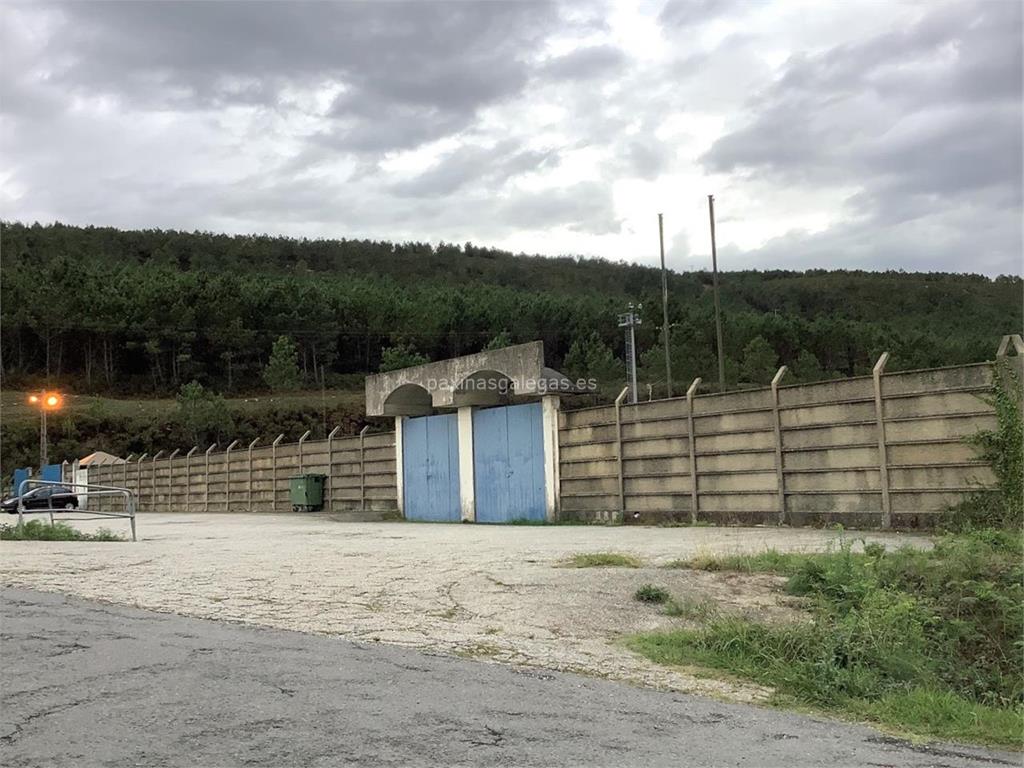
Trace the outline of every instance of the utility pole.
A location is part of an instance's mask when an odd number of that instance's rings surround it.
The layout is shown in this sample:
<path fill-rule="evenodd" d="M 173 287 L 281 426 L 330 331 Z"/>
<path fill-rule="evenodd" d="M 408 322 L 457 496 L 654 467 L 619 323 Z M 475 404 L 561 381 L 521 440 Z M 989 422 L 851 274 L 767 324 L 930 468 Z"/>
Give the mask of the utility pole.
<path fill-rule="evenodd" d="M 719 290 L 715 226 L 714 195 L 708 195 L 712 255 L 713 265 L 713 289 L 718 361 L 719 383 L 720 391 L 725 391 L 725 366 Z"/>
<path fill-rule="evenodd" d="M 625 353 L 628 379 L 630 383 L 630 403 L 635 405 L 638 401 L 637 384 L 635 328 L 641 324 L 639 313 L 642 308 L 642 304 L 635 305 L 631 302 L 628 306 L 628 312 L 618 316 L 618 323 L 619 327 L 625 328 Z"/>
<path fill-rule="evenodd" d="M 663 321 L 663 333 L 667 389 L 667 397 L 671 398 L 673 394 L 672 389 L 672 379 L 670 353 L 668 302 L 668 292 L 663 230 L 663 214 L 659 212 L 658 217 L 662 287 Z"/>

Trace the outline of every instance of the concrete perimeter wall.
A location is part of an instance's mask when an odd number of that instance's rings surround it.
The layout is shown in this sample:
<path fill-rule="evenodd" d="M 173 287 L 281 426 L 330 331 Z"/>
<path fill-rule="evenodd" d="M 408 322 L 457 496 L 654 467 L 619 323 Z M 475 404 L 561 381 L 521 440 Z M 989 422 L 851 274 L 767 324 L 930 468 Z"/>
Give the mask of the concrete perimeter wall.
<path fill-rule="evenodd" d="M 818 524 L 832 521 L 855 527 L 927 527 L 956 500 L 993 484 L 993 474 L 963 438 L 995 426 L 994 410 L 981 396 L 992 391 L 993 363 L 980 364 L 709 395 L 563 412 L 560 416 L 560 515 L 564 518 L 613 518 L 622 513 L 625 522 L 647 523 L 667 520 L 754 523 Z"/>
<path fill-rule="evenodd" d="M 138 494 L 140 511 L 213 512 L 290 512 L 288 477 L 302 473 L 317 473 L 327 475 L 324 510 L 331 512 L 382 512 L 396 510 L 396 465 L 393 433 L 378 434 L 254 447 L 251 452 L 245 446 L 210 452 L 197 451 L 190 456 L 133 459 L 124 464 L 108 464 L 89 468 L 89 484 L 125 486 Z"/>
<path fill-rule="evenodd" d="M 966 495 L 992 487 L 995 477 L 964 438 L 996 426 L 995 413 L 985 398 L 991 391 L 996 368 L 990 363 L 886 374 L 882 361 L 871 376 L 800 385 L 772 387 L 712 395 L 698 395 L 627 405 L 589 408 L 558 413 L 558 517 L 646 523 L 678 520 L 683 522 L 817 524 L 834 522 L 853 527 L 931 527 L 941 513 Z M 89 484 L 125 486 L 137 492 L 141 511 L 224 512 L 289 512 L 289 476 L 305 472 L 327 474 L 325 511 L 352 514 L 397 511 L 395 433 L 355 437 L 214 451 L 89 467 Z M 1004 358 L 1023 379 L 1022 356 Z"/>

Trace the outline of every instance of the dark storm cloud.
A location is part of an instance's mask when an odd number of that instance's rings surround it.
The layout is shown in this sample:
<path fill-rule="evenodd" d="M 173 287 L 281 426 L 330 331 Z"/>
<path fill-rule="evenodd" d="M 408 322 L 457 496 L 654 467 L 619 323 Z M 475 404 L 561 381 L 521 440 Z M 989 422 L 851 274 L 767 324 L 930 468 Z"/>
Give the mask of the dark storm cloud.
<path fill-rule="evenodd" d="M 876 262 L 898 255 L 902 264 L 930 259 L 933 266 L 960 270 L 971 268 L 963 237 L 946 225 L 953 220 L 968 225 L 961 213 L 982 198 L 996 210 L 984 219 L 995 229 L 986 239 L 989 254 L 998 264 L 1020 266 L 1021 236 L 1020 224 L 1022 148 L 1021 133 L 1021 4 L 990 0 L 930 7 L 918 23 L 850 45 L 836 47 L 821 54 L 792 56 L 779 79 L 749 102 L 746 124 L 717 140 L 701 160 L 709 171 L 734 174 L 779 183 L 861 188 L 848 202 L 851 218 L 833 230 L 802 241 L 797 232 L 757 250 L 761 257 L 773 257 L 783 247 L 808 259 L 825 252 L 868 255 L 874 244 Z M 911 222 L 920 254 L 913 256 L 913 241 L 903 240 Z M 903 231 L 890 230 L 896 225 L 908 225 Z"/>
<path fill-rule="evenodd" d="M 926 158 L 933 162 L 967 160 L 961 171 L 980 164 L 990 170 L 993 184 L 1019 179 L 1018 173 L 1006 174 L 1007 167 L 1020 165 L 1019 122 L 1021 82 L 1021 5 L 997 0 L 945 8 L 907 30 L 886 34 L 857 45 L 839 47 L 818 56 L 796 56 L 787 63 L 783 76 L 751 102 L 749 123 L 717 140 L 702 160 L 708 169 L 717 172 L 745 171 L 834 181 L 867 171 L 900 175 L 917 172 L 940 182 L 944 175 L 931 173 Z M 1017 139 L 1011 135 L 1014 120 L 1018 121 Z M 983 158 L 985 144 L 991 158 Z M 942 192 L 941 185 L 928 191 Z"/>
<path fill-rule="evenodd" d="M 146 2 L 83 2 L 49 7 L 56 29 L 36 83 L 40 91 L 114 95 L 129 105 L 176 110 L 238 104 L 279 105 L 287 87 L 334 83 L 344 87 L 330 113 L 348 126 L 338 130 L 351 135 L 354 148 L 376 149 L 407 145 L 417 131 L 375 131 L 380 121 L 425 121 L 424 137 L 429 138 L 469 123 L 480 107 L 517 95 L 530 77 L 530 58 L 558 14 L 554 4 L 529 2 L 450 3 Z"/>

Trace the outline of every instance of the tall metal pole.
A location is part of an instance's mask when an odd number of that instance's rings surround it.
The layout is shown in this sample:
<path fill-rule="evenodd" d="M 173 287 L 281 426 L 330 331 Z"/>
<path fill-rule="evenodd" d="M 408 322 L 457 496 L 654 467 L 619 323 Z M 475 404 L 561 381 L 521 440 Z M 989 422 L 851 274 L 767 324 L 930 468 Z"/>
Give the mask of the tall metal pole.
<path fill-rule="evenodd" d="M 715 228 L 714 195 L 708 195 L 713 269 L 713 289 L 718 361 L 719 383 L 720 391 L 725 391 L 725 362 L 724 357 L 719 290 Z"/>
<path fill-rule="evenodd" d="M 627 369 L 627 373 L 630 383 L 630 404 L 636 404 L 638 396 L 637 387 L 636 356 L 635 327 L 642 323 L 639 313 L 642 308 L 642 304 L 634 305 L 630 302 L 627 313 L 619 315 L 618 320 L 619 327 L 625 328 L 625 354 Z"/>
<path fill-rule="evenodd" d="M 663 334 L 666 372 L 667 394 L 669 398 L 673 397 L 670 352 L 668 303 L 668 292 L 663 230 L 663 214 L 659 213 L 658 218 L 661 265 L 663 318 Z"/>
<path fill-rule="evenodd" d="M 47 426 L 47 416 L 45 404 L 40 409 L 41 418 L 40 435 L 40 472 L 42 472 L 42 468 L 47 465 L 48 461 Z"/>

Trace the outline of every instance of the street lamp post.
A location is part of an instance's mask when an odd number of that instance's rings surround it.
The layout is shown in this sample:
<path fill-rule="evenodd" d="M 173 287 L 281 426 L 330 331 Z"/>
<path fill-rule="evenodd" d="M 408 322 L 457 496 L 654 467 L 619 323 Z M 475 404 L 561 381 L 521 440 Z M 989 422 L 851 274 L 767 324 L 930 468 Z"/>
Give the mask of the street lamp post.
<path fill-rule="evenodd" d="M 40 472 L 48 462 L 47 423 L 47 412 L 59 410 L 63 403 L 62 396 L 56 392 L 41 392 L 43 393 L 29 395 L 28 401 L 32 405 L 39 408 L 40 414 Z"/>

